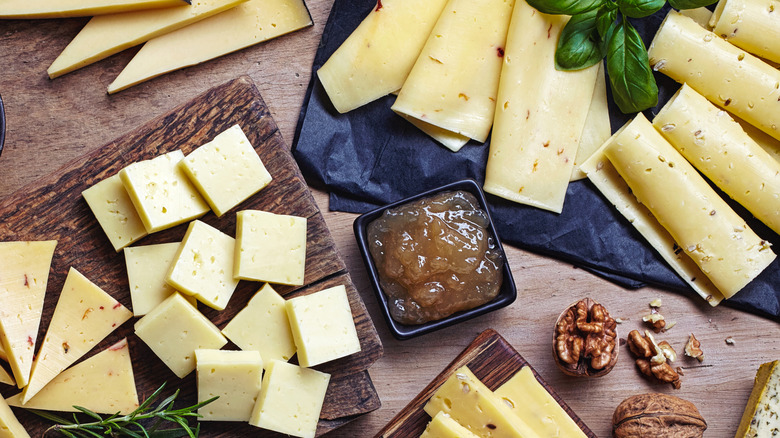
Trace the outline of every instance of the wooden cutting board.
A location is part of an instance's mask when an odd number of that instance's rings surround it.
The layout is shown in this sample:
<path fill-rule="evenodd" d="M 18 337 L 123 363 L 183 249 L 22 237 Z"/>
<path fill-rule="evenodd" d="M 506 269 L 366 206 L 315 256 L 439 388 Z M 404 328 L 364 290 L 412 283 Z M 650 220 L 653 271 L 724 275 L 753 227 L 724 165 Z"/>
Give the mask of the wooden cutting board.
<path fill-rule="evenodd" d="M 210 212 L 200 219 L 231 236 L 235 235 L 235 210 L 254 209 L 306 217 L 309 223 L 304 287 L 279 286 L 274 288 L 287 298 L 312 293 L 337 284 L 346 285 L 362 349 L 359 353 L 315 368 L 332 374 L 317 432 L 319 436 L 381 405 L 367 370 L 382 354 L 382 346 L 374 326 L 336 248 L 323 218 L 263 99 L 249 77 L 241 77 L 212 89 L 165 115 L 120 137 L 89 154 L 75 160 L 4 199 L 0 204 L 0 241 L 58 239 L 51 271 L 38 340 L 39 345 L 48 326 L 68 270 L 72 266 L 130 309 L 131 302 L 123 254 L 115 252 L 80 194 L 83 190 L 112 175 L 131 163 L 152 158 L 179 148 L 186 155 L 232 125 L 239 123 L 274 179 L 268 186 L 220 219 Z M 86 356 L 92 356 L 124 337 L 128 337 L 139 396 L 144 399 L 167 380 L 166 395 L 180 388 L 180 407 L 197 402 L 195 372 L 179 380 L 133 332 L 134 317 L 113 333 Z M 226 310 L 219 312 L 200 304 L 199 309 L 220 328 L 224 327 L 263 284 L 255 282 L 241 281 Z M 201 437 L 274 436 L 244 423 L 228 422 L 203 422 Z M 134 245 L 181 241 L 188 225 L 182 225 L 146 237 Z M 41 436 L 48 423 L 21 409 L 14 409 L 31 436 Z M 0 391 L 5 398 L 15 393 L 17 389 L 3 385 Z M 62 163 L 51 162 L 52 170 Z M 226 348 L 237 349 L 231 342 Z"/>
<path fill-rule="evenodd" d="M 459 355 L 427 386 L 376 435 L 377 438 L 418 438 L 425 429 L 430 418 L 423 408 L 433 394 L 449 377 L 456 370 L 465 365 L 491 390 L 495 390 L 509 379 L 524 366 L 529 366 L 537 379 L 577 424 L 589 438 L 598 438 L 572 410 L 565 402 L 541 377 L 530 365 L 502 336 L 492 329 L 488 329 L 478 335 L 472 343 Z"/>

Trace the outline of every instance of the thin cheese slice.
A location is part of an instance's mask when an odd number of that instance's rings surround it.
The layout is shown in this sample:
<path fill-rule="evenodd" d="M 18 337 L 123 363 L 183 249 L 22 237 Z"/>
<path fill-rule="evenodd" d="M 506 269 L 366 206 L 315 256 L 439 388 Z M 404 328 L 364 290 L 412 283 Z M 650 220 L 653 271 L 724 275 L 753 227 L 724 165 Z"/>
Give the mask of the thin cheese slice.
<path fill-rule="evenodd" d="M 681 14 L 690 18 L 694 20 L 698 24 L 704 28 L 711 30 L 711 27 L 709 26 L 709 22 L 712 17 L 712 11 L 711 11 L 705 7 L 699 7 L 699 8 L 679 10 Z"/>
<path fill-rule="evenodd" d="M 739 123 L 743 130 L 763 149 L 777 160 L 780 161 L 780 140 L 774 138 L 750 124 L 732 114 L 732 116 L 737 123 Z"/>
<path fill-rule="evenodd" d="M 34 348 L 37 338 L 51 262 L 57 241 L 41 241 L 39 242 L 0 242 L 0 307 L 0 340 L 6 353 L 17 384 L 21 388 L 27 385 L 33 360 Z"/>
<path fill-rule="evenodd" d="M 780 428 L 780 391 L 780 361 L 773 361 L 760 366 L 755 378 L 753 387 L 738 428 L 735 438 L 752 438 L 756 437 L 765 438 L 773 437 Z"/>
<path fill-rule="evenodd" d="M 0 383 L 3 383 L 9 385 L 14 385 L 16 384 L 14 379 L 13 378 L 4 367 L 0 366 Z"/>
<path fill-rule="evenodd" d="M 3 0 L 0 4 L 0 18 L 24 19 L 29 18 L 52 18 L 77 17 L 117 13 L 138 10 L 164 8 L 183 5 L 190 2 L 186 0 L 33 0 Z"/>
<path fill-rule="evenodd" d="M 110 347 L 61 373 L 25 404 L 21 404 L 21 393 L 7 399 L 9 405 L 32 409 L 49 410 L 67 412 L 78 412 L 74 405 L 86 408 L 96 413 L 109 414 L 129 414 L 139 406 L 130 354 L 126 337 Z"/>
<path fill-rule="evenodd" d="M 0 398 L 0 437 L 5 438 L 30 438 L 30 436 L 13 413 L 8 404 L 1 396 Z"/>
<path fill-rule="evenodd" d="M 251 0 L 234 8 L 183 28 L 148 41 L 108 88 L 109 94 L 120 91 L 142 82 L 175 70 L 201 63 L 209 60 L 303 28 L 313 24 L 303 0 Z M 182 51 L 182 47 L 192 48 Z"/>
<path fill-rule="evenodd" d="M 29 383 L 21 394 L 22 403 L 27 403 L 55 377 L 80 358 L 132 316 L 131 312 L 71 266 L 67 276 L 53 315 L 42 344 L 33 364 Z"/>
<path fill-rule="evenodd" d="M 8 361 L 8 357 L 3 347 L 2 341 L 0 341 L 0 360 Z"/>
<path fill-rule="evenodd" d="M 592 98 L 583 130 L 580 139 L 576 154 L 574 167 L 570 181 L 573 181 L 585 178 L 586 174 L 580 169 L 580 165 L 584 162 L 611 136 L 612 132 L 609 114 L 606 79 L 605 71 L 603 63 L 598 63 L 599 67 Z"/>
<path fill-rule="evenodd" d="M 180 6 L 156 10 L 145 10 L 97 16 L 92 18 L 55 60 L 47 71 L 50 78 L 55 78 L 108 57 L 114 54 L 164 34 L 178 29 L 226 10 L 246 0 L 199 0 L 190 5 L 185 5 L 182 1 Z"/>
<path fill-rule="evenodd" d="M 124 187 L 118 173 L 95 184 L 81 193 L 116 252 L 144 237 L 148 234 L 141 219 L 134 206 L 130 197 Z"/>
<path fill-rule="evenodd" d="M 404 114 L 399 114 L 399 115 L 439 143 L 451 150 L 456 152 L 462 148 L 470 139 L 467 137 L 445 129 Z"/>
<path fill-rule="evenodd" d="M 729 42 L 757 56 L 780 64 L 780 17 L 776 10 L 780 8 L 779 0 L 720 0 L 709 22 L 712 31 Z"/>
<path fill-rule="evenodd" d="M 475 434 L 468 429 L 461 425 L 447 414 L 443 412 L 438 412 L 432 419 L 427 426 L 420 438 L 478 438 L 478 435 Z"/>
<path fill-rule="evenodd" d="M 196 361 L 198 402 L 202 403 L 214 397 L 218 398 L 202 408 L 198 409 L 199 421 L 237 421 L 248 422 L 261 389 L 263 366 L 263 359 L 258 351 L 243 351 L 204 349 L 197 349 L 195 353 Z"/>

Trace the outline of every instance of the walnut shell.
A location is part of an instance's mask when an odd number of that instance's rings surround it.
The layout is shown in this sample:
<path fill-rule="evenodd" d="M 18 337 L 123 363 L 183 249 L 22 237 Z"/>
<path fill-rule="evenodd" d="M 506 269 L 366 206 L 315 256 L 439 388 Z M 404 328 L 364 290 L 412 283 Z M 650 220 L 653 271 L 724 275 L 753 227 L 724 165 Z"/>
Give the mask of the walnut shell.
<path fill-rule="evenodd" d="M 670 395 L 658 393 L 650 393 L 629 397 L 619 404 L 613 415 L 613 438 L 641 437 L 668 438 L 691 438 L 702 437 L 707 427 L 706 422 L 692 402 Z"/>
<path fill-rule="evenodd" d="M 589 298 L 585 298 L 567 307 L 556 320 L 553 336 L 552 352 L 556 365 L 567 375 L 579 377 L 600 377 L 610 372 L 617 362 L 619 350 L 616 322 L 602 305 Z M 601 331 L 592 331 L 599 327 Z M 588 318 L 582 317 L 584 312 Z"/>

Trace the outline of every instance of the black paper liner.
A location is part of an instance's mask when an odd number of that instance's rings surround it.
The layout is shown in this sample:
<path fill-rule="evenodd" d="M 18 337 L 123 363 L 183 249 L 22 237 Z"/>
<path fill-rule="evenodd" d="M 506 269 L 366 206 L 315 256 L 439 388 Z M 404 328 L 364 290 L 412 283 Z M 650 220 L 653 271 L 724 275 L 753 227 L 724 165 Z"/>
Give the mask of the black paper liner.
<path fill-rule="evenodd" d="M 390 95 L 345 114 L 339 114 L 333 107 L 316 75 L 317 70 L 351 33 L 376 4 L 376 0 L 335 0 L 314 61 L 312 79 L 308 88 L 295 136 L 293 151 L 303 173 L 311 185 L 320 185 L 330 192 L 330 210 L 362 213 L 383 205 L 457 180 L 471 178 L 483 184 L 490 138 L 484 145 L 471 141 L 456 154 L 446 149 L 389 109 L 396 98 Z M 690 296 L 694 300 L 701 299 L 663 260 L 635 229 L 598 191 L 587 179 L 569 184 L 562 214 L 558 214 L 511 202 L 492 195 L 487 196 L 498 234 L 505 243 L 571 263 L 627 288 L 636 288 L 651 285 Z M 725 301 L 726 305 L 776 320 L 780 319 L 780 261 L 776 261 L 734 297 Z M 645 44 L 649 44 L 668 10 L 668 6 L 647 19 L 633 21 Z M 656 73 L 659 90 L 659 105 L 645 113 L 649 120 L 680 87 L 670 79 Z M 780 237 L 755 219 L 741 207 L 727 200 L 761 237 L 778 246 Z M 620 113 L 609 95 L 612 130 L 617 130 L 633 116 Z"/>

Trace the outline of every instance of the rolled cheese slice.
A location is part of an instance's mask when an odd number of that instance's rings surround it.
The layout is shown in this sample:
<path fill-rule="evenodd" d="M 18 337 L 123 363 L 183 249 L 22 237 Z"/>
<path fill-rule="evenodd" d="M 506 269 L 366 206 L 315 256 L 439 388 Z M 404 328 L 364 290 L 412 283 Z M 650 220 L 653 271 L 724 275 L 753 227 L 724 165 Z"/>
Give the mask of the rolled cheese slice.
<path fill-rule="evenodd" d="M 666 17 L 649 48 L 650 63 L 654 69 L 663 73 L 680 83 L 686 83 L 715 104 L 731 112 L 775 138 L 780 139 L 780 70 L 774 68 L 752 55 L 734 46 L 698 25 L 691 19 L 672 10 Z"/>
<path fill-rule="evenodd" d="M 481 142 L 486 140 L 493 122 L 499 78 L 508 28 L 514 0 L 449 0 L 405 82 L 392 109 L 401 115 L 418 119 L 424 122 Z"/>
<path fill-rule="evenodd" d="M 667 229 L 682 250 L 690 256 L 727 299 L 733 296 L 767 267 L 776 258 L 768 242 L 757 236 L 737 214 L 717 194 L 696 171 L 654 128 L 641 113 L 605 148 L 604 153 L 641 203 L 647 207 L 662 226 Z"/>
<path fill-rule="evenodd" d="M 147 9 L 164 8 L 189 4 L 188 0 L 1 0 L 0 5 L 0 18 L 4 19 L 51 18 L 78 17 L 107 14 Z"/>
<path fill-rule="evenodd" d="M 378 3 L 356 29 L 332 55 L 317 72 L 318 77 L 335 108 L 342 114 L 400 89 L 418 57 L 447 0 L 383 0 Z"/>
<path fill-rule="evenodd" d="M 720 0 L 709 22 L 710 26 L 715 33 L 731 43 L 757 56 L 780 64 L 780 0 Z"/>
<path fill-rule="evenodd" d="M 679 10 L 680 14 L 691 18 L 698 24 L 704 28 L 711 30 L 709 23 L 712 17 L 713 12 L 705 7 L 700 7 L 693 9 L 689 9 Z"/>
<path fill-rule="evenodd" d="M 731 114 L 734 119 L 751 138 L 763 149 L 777 160 L 780 161 L 780 140 L 774 138 L 754 126 Z"/>
<path fill-rule="evenodd" d="M 725 111 L 719 109 L 689 87 L 684 84 L 655 117 L 653 124 L 673 147 L 702 173 L 733 199 L 745 207 L 756 217 L 780 235 L 780 164 L 754 141 L 745 132 Z"/>
<path fill-rule="evenodd" d="M 577 71 L 559 71 L 555 69 L 554 58 L 558 38 L 569 17 L 542 14 L 522 0 L 517 0 L 508 37 L 506 54 L 504 58 L 484 187 L 485 191 L 512 201 L 560 213 L 574 164 L 578 146 L 593 97 L 599 65 Z"/>
<path fill-rule="evenodd" d="M 609 139 L 612 133 L 609 112 L 605 71 L 603 63 L 598 63 L 599 66 L 592 98 L 588 112 L 577 149 L 574 166 L 570 181 L 574 181 L 582 179 L 586 177 L 585 173 L 580 169 L 580 165 L 586 161 L 605 141 Z"/>

